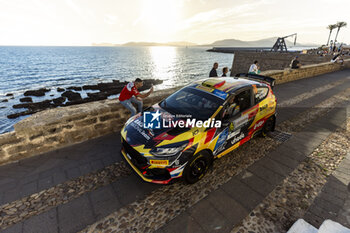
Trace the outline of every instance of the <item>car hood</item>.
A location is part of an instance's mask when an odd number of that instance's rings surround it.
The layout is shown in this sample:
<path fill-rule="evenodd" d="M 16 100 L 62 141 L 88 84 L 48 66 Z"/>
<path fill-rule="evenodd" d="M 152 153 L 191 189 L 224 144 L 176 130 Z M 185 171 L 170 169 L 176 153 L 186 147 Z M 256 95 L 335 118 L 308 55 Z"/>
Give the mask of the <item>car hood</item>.
<path fill-rule="evenodd" d="M 125 134 L 125 139 L 129 145 L 135 146 L 144 145 L 144 148 L 150 148 L 154 147 L 161 142 L 165 140 L 172 140 L 179 135 L 191 130 L 191 128 L 187 128 L 171 127 L 167 124 L 168 127 L 163 127 L 163 120 L 166 122 L 172 121 L 173 122 L 184 120 L 183 119 L 177 118 L 157 105 L 155 105 L 150 108 L 149 112 L 159 112 L 160 115 L 158 119 L 160 120 L 160 128 L 155 128 L 153 129 L 144 127 L 144 114 L 139 114 L 132 119 L 131 121 L 126 124 L 123 130 Z M 187 137 L 184 137 L 184 141 L 187 140 Z"/>

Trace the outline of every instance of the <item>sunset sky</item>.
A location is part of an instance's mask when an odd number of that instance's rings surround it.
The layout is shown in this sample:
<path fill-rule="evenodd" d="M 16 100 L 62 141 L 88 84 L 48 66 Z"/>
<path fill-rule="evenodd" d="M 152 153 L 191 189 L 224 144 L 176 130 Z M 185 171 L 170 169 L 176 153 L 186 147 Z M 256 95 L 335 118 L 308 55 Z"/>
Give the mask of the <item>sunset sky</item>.
<path fill-rule="evenodd" d="M 217 40 L 227 39 L 254 40 L 277 36 L 283 36 L 298 32 L 298 42 L 305 42 L 321 44 L 326 43 L 328 35 L 327 25 L 341 21 L 345 21 L 349 24 L 346 28 L 342 28 L 337 40 L 350 44 L 350 0 L 296 0 L 292 1 L 282 0 L 125 0 L 0 0 L 0 45 L 89 45 L 104 42 L 119 44 L 131 41 L 165 42 L 176 41 L 187 41 L 200 44 L 212 43 Z"/>

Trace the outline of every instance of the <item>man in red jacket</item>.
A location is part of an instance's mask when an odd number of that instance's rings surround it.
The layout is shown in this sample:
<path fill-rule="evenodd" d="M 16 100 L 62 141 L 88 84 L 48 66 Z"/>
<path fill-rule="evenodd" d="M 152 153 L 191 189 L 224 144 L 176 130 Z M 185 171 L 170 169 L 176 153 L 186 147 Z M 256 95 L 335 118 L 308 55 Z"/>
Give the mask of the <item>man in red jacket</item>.
<path fill-rule="evenodd" d="M 131 117 L 137 113 L 135 108 L 132 104 L 132 103 L 136 103 L 138 107 L 138 111 L 141 112 L 142 110 L 143 104 L 142 99 L 148 97 L 153 91 L 153 84 L 151 88 L 147 93 L 143 94 L 139 93 L 138 88 L 142 87 L 143 85 L 143 81 L 139 78 L 138 78 L 133 82 L 129 82 L 122 90 L 119 96 L 119 100 L 121 104 L 127 108 L 131 113 Z"/>

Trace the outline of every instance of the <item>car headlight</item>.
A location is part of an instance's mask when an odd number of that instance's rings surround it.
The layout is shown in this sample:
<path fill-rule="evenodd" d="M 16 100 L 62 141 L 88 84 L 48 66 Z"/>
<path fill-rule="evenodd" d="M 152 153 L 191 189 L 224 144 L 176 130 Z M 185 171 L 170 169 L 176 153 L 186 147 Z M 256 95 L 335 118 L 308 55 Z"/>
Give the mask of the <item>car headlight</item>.
<path fill-rule="evenodd" d="M 133 119 L 133 117 L 131 117 L 126 121 L 125 126 L 127 126 Z"/>
<path fill-rule="evenodd" d="M 153 155 L 158 156 L 172 156 L 178 153 L 184 149 L 187 145 L 188 144 L 183 144 L 183 145 L 175 147 L 162 147 L 154 148 L 151 152 Z"/>
<path fill-rule="evenodd" d="M 126 121 L 125 126 L 129 125 L 133 120 L 135 120 L 136 117 L 137 119 L 137 114 L 133 116 L 132 116 Z"/>

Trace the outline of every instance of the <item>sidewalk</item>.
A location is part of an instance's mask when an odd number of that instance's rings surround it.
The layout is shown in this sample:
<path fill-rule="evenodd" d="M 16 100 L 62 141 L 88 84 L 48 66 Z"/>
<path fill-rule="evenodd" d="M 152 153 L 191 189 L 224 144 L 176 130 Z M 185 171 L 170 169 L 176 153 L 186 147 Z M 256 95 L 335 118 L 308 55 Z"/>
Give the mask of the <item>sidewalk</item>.
<path fill-rule="evenodd" d="M 119 134 L 111 134 L 76 145 L 71 146 L 53 151 L 37 156 L 19 161 L 19 162 L 6 165 L 0 167 L 0 205 L 10 202 L 51 187 L 97 170 L 122 160 L 117 152 L 120 147 L 120 138 Z"/>
<path fill-rule="evenodd" d="M 350 228 L 350 152 L 336 170 L 328 179 L 327 184 L 323 187 L 322 191 L 314 201 L 314 202 L 309 208 L 307 212 L 304 217 L 304 220 L 308 222 L 317 228 L 321 225 L 324 220 L 329 219 L 338 222 L 344 226 Z"/>

